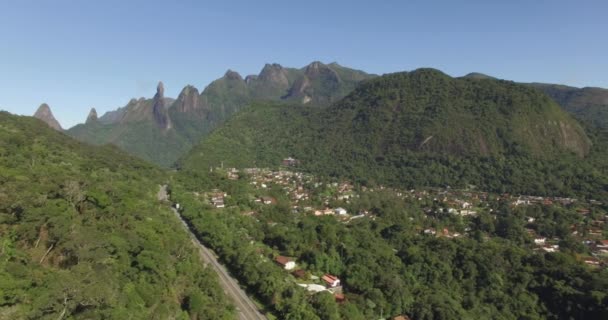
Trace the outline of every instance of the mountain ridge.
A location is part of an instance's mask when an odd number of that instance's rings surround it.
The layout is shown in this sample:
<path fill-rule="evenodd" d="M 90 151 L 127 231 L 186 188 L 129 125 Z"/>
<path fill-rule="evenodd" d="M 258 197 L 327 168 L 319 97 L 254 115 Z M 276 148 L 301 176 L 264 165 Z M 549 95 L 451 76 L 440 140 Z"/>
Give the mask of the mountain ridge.
<path fill-rule="evenodd" d="M 65 133 L 82 141 L 97 144 L 113 143 L 133 154 L 166 167 L 172 165 L 177 159 L 203 136 L 234 114 L 254 101 L 290 101 L 322 107 L 342 97 L 352 90 L 358 82 L 374 77 L 361 71 L 342 67 L 337 64 L 326 65 L 316 61 L 301 69 L 287 68 L 275 63 L 265 65 L 258 75 L 244 78 L 237 72 L 229 70 L 220 78 L 213 81 L 200 92 L 194 86 L 188 85 L 182 89 L 177 99 L 168 101 L 164 94 L 164 84 L 159 83 L 156 94 L 152 99 L 141 98 L 131 99 L 126 106 L 102 115 L 97 122 L 80 124 L 69 129 Z M 302 88 L 303 95 L 295 94 L 290 96 L 291 89 L 299 79 L 305 79 L 298 83 L 306 83 L 306 88 Z M 328 69 L 330 74 L 340 75 L 340 80 L 328 85 L 324 80 Z M 325 74 L 315 74 L 313 70 L 324 69 Z"/>
<path fill-rule="evenodd" d="M 473 185 L 493 191 L 509 190 L 534 194 L 565 194 L 573 192 L 570 186 L 558 180 L 542 185 L 555 172 L 530 169 L 541 166 L 553 168 L 560 163 L 569 170 L 563 175 L 591 174 L 594 170 L 591 164 L 583 166 L 589 170 L 581 172 L 573 166 L 599 161 L 598 150 L 603 146 L 595 146 L 579 123 L 548 97 L 536 89 L 509 81 L 495 80 L 482 81 L 451 77 L 433 69 L 420 69 L 413 72 L 388 74 L 366 82 L 343 99 L 325 109 L 292 106 L 288 104 L 259 103 L 239 113 L 205 138 L 178 162 L 181 169 L 198 171 L 221 165 L 229 167 L 278 166 L 283 158 L 291 156 L 301 161 L 301 169 L 322 175 L 346 177 L 358 181 L 411 187 L 452 185 L 462 187 Z M 591 194 L 606 187 L 601 180 L 585 177 L 591 181 L 585 192 Z M 538 180 L 528 180 L 537 174 Z"/>

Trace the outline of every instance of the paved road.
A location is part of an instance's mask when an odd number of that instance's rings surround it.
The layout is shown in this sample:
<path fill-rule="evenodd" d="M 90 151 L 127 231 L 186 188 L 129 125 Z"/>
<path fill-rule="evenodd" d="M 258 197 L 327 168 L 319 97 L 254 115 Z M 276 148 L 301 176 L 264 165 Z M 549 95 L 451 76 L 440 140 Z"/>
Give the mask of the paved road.
<path fill-rule="evenodd" d="M 235 279 L 231 277 L 223 265 L 220 264 L 210 249 L 206 248 L 195 236 L 185 221 L 181 216 L 176 209 L 172 208 L 173 212 L 176 216 L 181 221 L 184 228 L 188 233 L 192 241 L 198 249 L 202 260 L 216 271 L 219 277 L 221 286 L 223 287 L 225 292 L 233 301 L 237 309 L 239 319 L 244 320 L 253 320 L 260 319 L 267 320 L 267 318 L 261 314 L 256 306 L 253 302 L 240 287 Z M 166 199 L 166 186 L 162 186 L 159 192 L 159 199 L 162 198 Z"/>

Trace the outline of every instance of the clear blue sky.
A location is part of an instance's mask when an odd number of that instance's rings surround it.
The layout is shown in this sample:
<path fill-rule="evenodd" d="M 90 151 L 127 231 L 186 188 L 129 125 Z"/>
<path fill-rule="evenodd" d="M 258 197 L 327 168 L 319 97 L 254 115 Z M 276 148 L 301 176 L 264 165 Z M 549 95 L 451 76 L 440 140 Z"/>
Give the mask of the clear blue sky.
<path fill-rule="evenodd" d="M 537 81 L 583 86 L 608 87 L 608 1 L 513 0 L 445 1 L 250 1 L 140 1 L 24 0 L 0 2 L 0 108 L 13 113 L 31 115 L 41 102 L 48 102 L 63 127 L 69 127 L 85 119 L 90 107 L 96 107 L 100 114 L 124 105 L 133 97 L 151 97 L 159 80 L 165 83 L 166 95 L 176 97 L 184 85 L 191 84 L 201 89 L 230 68 L 244 75 L 258 73 L 265 63 L 276 62 L 286 66 L 301 67 L 314 60 L 333 62 L 379 74 L 433 66 L 455 77 L 476 71 L 515 81 Z"/>

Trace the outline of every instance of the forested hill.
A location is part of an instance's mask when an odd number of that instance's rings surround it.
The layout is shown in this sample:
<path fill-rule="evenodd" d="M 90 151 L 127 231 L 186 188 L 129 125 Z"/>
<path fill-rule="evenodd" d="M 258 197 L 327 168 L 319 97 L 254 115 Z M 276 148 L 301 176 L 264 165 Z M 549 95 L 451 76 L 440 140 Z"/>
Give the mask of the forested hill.
<path fill-rule="evenodd" d="M 237 115 L 206 138 L 179 163 L 182 167 L 199 170 L 208 170 L 210 166 L 265 166 L 278 165 L 284 157 L 293 156 L 300 160 L 301 167 L 317 173 L 349 177 L 361 182 L 375 182 L 405 186 L 474 186 L 491 191 L 539 194 L 605 196 L 608 185 L 606 178 L 606 165 L 600 160 L 606 148 L 601 135 L 592 142 L 578 122 L 560 108 L 555 102 L 538 90 L 511 82 L 492 79 L 452 78 L 436 70 L 422 69 L 416 71 L 391 74 L 367 81 L 342 100 L 323 110 L 281 105 L 259 104 Z"/>
<path fill-rule="evenodd" d="M 216 280 L 216 275 L 202 266 L 191 243 L 167 208 L 157 202 L 156 195 L 160 183 L 166 179 L 163 172 L 153 166 L 125 154 L 114 147 L 93 147 L 76 141 L 52 129 L 41 121 L 28 117 L 17 117 L 1 111 L 0 119 L 0 319 L 233 319 L 233 314 Z"/>
<path fill-rule="evenodd" d="M 561 85 L 537 83 L 531 83 L 530 85 L 541 90 L 557 102 L 566 110 L 574 115 L 579 119 L 593 125 L 604 129 L 608 129 L 608 89 L 590 87 L 578 88 Z"/>

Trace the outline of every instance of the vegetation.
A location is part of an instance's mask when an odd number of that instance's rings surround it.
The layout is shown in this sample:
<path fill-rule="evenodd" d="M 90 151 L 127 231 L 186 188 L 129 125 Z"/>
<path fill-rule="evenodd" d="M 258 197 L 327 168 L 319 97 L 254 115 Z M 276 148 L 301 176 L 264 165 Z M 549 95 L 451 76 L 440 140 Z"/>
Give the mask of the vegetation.
<path fill-rule="evenodd" d="M 156 196 L 159 185 L 168 178 L 160 169 L 124 154 L 115 147 L 95 147 L 83 144 L 49 128 L 42 122 L 33 118 L 12 116 L 4 112 L 0 114 L 0 319 L 232 319 L 234 314 L 217 282 L 216 275 L 201 264 L 197 252 L 167 207 L 159 203 Z"/>
<path fill-rule="evenodd" d="M 588 137 L 580 125 L 548 98 L 534 89 L 508 82 L 489 79 L 453 79 L 434 70 L 420 70 L 415 72 L 389 75 L 368 81 L 340 102 L 327 109 L 320 109 L 265 103 L 259 103 L 239 113 L 207 137 L 180 162 L 180 167 L 195 170 L 205 170 L 223 164 L 228 167 L 277 166 L 284 157 L 293 156 L 300 160 L 302 169 L 322 175 L 346 177 L 365 184 L 379 183 L 407 187 L 431 186 L 474 187 L 488 191 L 548 195 L 575 195 L 602 199 L 608 196 L 608 170 L 606 162 L 608 134 L 591 128 Z"/>
<path fill-rule="evenodd" d="M 539 89 L 553 99 L 566 110 L 582 121 L 603 129 L 608 129 L 608 90 L 600 88 L 578 88 L 559 85 L 536 83 L 529 84 Z"/>
<path fill-rule="evenodd" d="M 267 192 L 277 198 L 276 205 L 257 205 L 251 200 L 257 193 L 245 175 L 235 182 L 218 173 L 182 172 L 175 183 L 173 195 L 185 208 L 183 213 L 204 243 L 214 248 L 224 262 L 248 289 L 283 319 L 375 319 L 397 314 L 408 314 L 414 319 L 602 319 L 608 316 L 608 284 L 606 270 L 590 269 L 577 260 L 577 252 L 566 249 L 560 253 L 542 253 L 533 251 L 532 239 L 524 231 L 523 217 L 532 211 L 539 220 L 539 227 L 546 236 L 578 219 L 576 213 L 539 207 L 514 210 L 504 203 L 496 201 L 478 217 L 463 219 L 437 211 L 429 216 L 422 210 L 428 203 L 400 198 L 389 192 L 360 192 L 361 196 L 351 203 L 343 203 L 350 213 L 368 209 L 376 218 L 363 218 L 344 223 L 332 216 L 317 216 L 293 212 L 283 192 L 270 188 Z M 312 275 L 335 274 L 342 280 L 346 302 L 337 304 L 328 293 L 309 295 L 296 285 L 298 281 L 270 260 L 278 254 L 294 257 L 300 266 Z M 216 188 L 228 193 L 226 209 L 213 209 L 201 191 Z M 436 237 L 421 232 L 426 228 L 448 228 L 469 235 L 457 238 Z M 249 210 L 256 212 L 254 216 L 242 215 Z M 490 208 L 495 214 L 496 220 L 489 213 Z"/>

